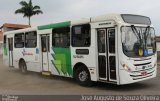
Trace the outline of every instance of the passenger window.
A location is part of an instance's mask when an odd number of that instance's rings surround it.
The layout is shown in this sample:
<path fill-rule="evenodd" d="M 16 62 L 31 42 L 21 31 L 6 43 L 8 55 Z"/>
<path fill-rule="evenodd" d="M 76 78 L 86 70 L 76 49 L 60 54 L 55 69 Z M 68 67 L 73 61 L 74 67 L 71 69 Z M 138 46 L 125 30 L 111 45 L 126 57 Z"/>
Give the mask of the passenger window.
<path fill-rule="evenodd" d="M 35 48 L 37 45 L 37 32 L 35 31 L 31 32 L 29 32 L 25 33 L 25 47 L 28 48 Z"/>
<path fill-rule="evenodd" d="M 41 39 L 42 51 L 43 52 L 49 52 L 50 50 L 50 42 L 49 44 L 50 40 L 49 37 L 50 39 L 49 35 L 44 35 L 46 36 L 42 36 Z"/>
<path fill-rule="evenodd" d="M 81 25 L 73 26 L 72 29 L 72 46 L 75 47 L 89 47 L 91 43 L 91 36 L 90 25 L 88 24 L 83 24 L 85 25 Z"/>
<path fill-rule="evenodd" d="M 68 48 L 70 45 L 70 27 L 65 27 L 61 28 L 53 29 L 52 34 L 52 45 L 53 47 L 57 47 Z"/>
<path fill-rule="evenodd" d="M 24 46 L 24 33 L 18 33 L 20 34 L 15 34 L 14 40 L 15 48 L 23 48 Z"/>
<path fill-rule="evenodd" d="M 110 29 L 108 30 L 109 44 L 109 52 L 111 53 L 115 53 L 115 29 Z"/>
<path fill-rule="evenodd" d="M 105 53 L 105 31 L 103 30 L 99 30 L 98 33 L 98 52 L 101 53 Z"/>
<path fill-rule="evenodd" d="M 10 38 L 8 39 L 9 51 L 13 51 L 13 38 Z"/>

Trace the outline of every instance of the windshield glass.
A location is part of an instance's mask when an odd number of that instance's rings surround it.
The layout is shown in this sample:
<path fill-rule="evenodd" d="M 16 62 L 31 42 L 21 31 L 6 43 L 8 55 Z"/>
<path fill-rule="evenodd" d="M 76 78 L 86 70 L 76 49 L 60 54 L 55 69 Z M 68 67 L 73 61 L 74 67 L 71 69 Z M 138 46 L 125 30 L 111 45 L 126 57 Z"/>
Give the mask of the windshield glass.
<path fill-rule="evenodd" d="M 154 29 L 149 27 L 138 27 L 132 26 L 130 27 L 122 27 L 121 32 L 122 30 L 122 40 L 123 52 L 129 57 L 149 56 L 154 54 L 156 52 L 156 48 L 155 33 Z"/>

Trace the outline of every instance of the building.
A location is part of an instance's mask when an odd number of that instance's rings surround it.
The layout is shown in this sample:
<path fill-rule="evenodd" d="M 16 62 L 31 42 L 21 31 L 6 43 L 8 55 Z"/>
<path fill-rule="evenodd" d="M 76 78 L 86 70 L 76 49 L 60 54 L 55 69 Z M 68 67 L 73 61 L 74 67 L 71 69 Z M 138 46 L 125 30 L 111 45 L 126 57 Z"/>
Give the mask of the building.
<path fill-rule="evenodd" d="M 4 24 L 0 27 L 0 55 L 2 55 L 3 51 L 2 47 L 3 49 L 3 33 L 9 31 L 21 29 L 27 28 L 32 26 L 28 25 L 16 24 L 6 23 Z"/>
<path fill-rule="evenodd" d="M 5 32 L 15 30 L 27 28 L 32 26 L 28 25 L 16 24 L 4 23 L 6 24 L 3 24 L 0 28 L 2 32 Z"/>

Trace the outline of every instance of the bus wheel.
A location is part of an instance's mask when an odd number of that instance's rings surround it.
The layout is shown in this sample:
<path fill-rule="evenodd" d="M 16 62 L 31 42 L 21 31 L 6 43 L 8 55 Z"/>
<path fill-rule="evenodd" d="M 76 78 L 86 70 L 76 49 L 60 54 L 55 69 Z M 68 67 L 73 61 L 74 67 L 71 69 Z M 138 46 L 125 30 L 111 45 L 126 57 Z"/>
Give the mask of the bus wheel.
<path fill-rule="evenodd" d="M 82 86 L 91 86 L 92 83 L 90 78 L 90 74 L 88 70 L 84 68 L 80 67 L 78 67 L 78 68 L 75 72 L 75 79 L 78 83 L 79 84 Z"/>
<path fill-rule="evenodd" d="M 27 67 L 25 61 L 21 61 L 20 64 L 20 69 L 22 73 L 26 73 L 27 71 Z"/>

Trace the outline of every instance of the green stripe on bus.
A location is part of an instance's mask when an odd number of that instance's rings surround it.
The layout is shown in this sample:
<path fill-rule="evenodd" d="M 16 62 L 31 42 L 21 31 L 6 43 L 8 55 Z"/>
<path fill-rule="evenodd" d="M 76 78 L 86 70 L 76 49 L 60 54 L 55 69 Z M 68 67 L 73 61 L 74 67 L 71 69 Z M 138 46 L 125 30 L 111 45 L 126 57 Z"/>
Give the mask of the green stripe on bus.
<path fill-rule="evenodd" d="M 63 22 L 51 24 L 46 25 L 38 26 L 38 30 L 51 29 L 53 28 L 66 27 L 70 26 L 71 22 L 69 21 L 65 21 L 67 22 Z"/>
<path fill-rule="evenodd" d="M 6 57 L 8 54 L 8 52 L 7 48 L 3 48 L 3 52 Z"/>
<path fill-rule="evenodd" d="M 71 52 L 70 48 L 52 48 L 52 49 L 54 52 L 55 54 L 51 57 L 55 57 L 54 58 L 53 62 L 52 62 L 55 67 L 60 75 L 63 73 L 64 75 L 68 74 L 69 76 L 73 76 L 73 73 L 71 65 Z"/>

